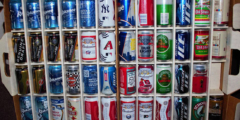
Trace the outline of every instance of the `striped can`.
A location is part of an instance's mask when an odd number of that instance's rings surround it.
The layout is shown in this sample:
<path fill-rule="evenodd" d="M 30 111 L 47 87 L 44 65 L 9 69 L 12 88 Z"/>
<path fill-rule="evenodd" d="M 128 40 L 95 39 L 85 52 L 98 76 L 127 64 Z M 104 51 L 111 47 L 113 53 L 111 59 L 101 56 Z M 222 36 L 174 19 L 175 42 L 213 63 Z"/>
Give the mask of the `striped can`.
<path fill-rule="evenodd" d="M 210 0 L 195 0 L 195 25 L 198 26 L 206 26 L 210 25 L 210 17 L 211 19 L 210 14 L 211 16 L 210 11 L 211 13 L 210 6 Z"/>

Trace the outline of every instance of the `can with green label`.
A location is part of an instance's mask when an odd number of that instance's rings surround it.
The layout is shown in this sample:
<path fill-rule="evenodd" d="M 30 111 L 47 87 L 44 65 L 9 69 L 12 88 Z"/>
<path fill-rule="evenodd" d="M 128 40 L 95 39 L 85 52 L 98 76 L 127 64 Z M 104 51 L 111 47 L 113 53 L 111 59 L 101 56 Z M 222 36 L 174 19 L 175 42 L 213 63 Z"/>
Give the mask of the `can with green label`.
<path fill-rule="evenodd" d="M 192 113 L 191 120 L 204 120 L 205 114 L 205 112 L 206 108 L 205 110 L 206 104 L 206 97 L 204 96 L 193 96 L 192 99 Z"/>
<path fill-rule="evenodd" d="M 171 66 L 169 65 L 157 65 L 156 78 L 157 81 L 156 82 L 157 93 L 161 93 L 163 94 L 170 93 L 171 91 L 172 77 L 172 73 Z"/>
<path fill-rule="evenodd" d="M 200 26 L 206 26 L 210 24 L 210 0 L 194 0 L 196 1 L 195 4 L 195 25 Z"/>
<path fill-rule="evenodd" d="M 172 0 L 157 0 L 157 10 L 156 15 L 157 13 L 156 17 L 157 15 L 157 25 L 172 25 L 172 13 L 173 7 Z"/>
<path fill-rule="evenodd" d="M 171 39 L 173 38 L 172 35 L 172 31 L 170 30 L 158 30 L 157 33 L 157 60 L 168 60 L 172 59 L 173 40 Z"/>

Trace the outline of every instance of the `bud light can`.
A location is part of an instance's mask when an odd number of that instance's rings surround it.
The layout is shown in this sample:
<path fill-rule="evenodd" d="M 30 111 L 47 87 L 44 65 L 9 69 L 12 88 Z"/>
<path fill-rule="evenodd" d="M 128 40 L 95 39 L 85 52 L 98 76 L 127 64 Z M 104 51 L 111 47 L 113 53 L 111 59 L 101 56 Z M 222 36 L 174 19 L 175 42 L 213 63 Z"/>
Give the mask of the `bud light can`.
<path fill-rule="evenodd" d="M 138 120 L 153 120 L 153 97 L 139 97 L 138 100 Z"/>
<path fill-rule="evenodd" d="M 82 111 L 81 103 L 81 99 L 78 97 L 68 97 L 68 120 L 82 120 L 82 114 L 81 109 Z"/>
<path fill-rule="evenodd" d="M 66 68 L 66 78 L 68 90 L 67 90 L 69 94 L 79 94 L 80 92 L 80 78 L 79 69 L 79 65 L 67 65 Z"/>
<path fill-rule="evenodd" d="M 29 96 L 20 96 L 19 100 L 21 115 L 21 120 L 33 120 L 32 109 L 31 101 L 31 97 Z"/>
<path fill-rule="evenodd" d="M 78 44 L 77 33 L 75 32 L 69 31 L 71 32 L 65 32 L 64 36 L 65 38 L 65 45 L 64 43 L 65 51 L 65 61 L 73 62 L 78 61 L 79 57 L 78 48 Z"/>
<path fill-rule="evenodd" d="M 99 120 L 99 116 L 98 101 L 98 97 L 86 97 L 84 98 L 85 106 L 85 116 L 86 118 L 84 119 L 89 120 Z"/>
<path fill-rule="evenodd" d="M 12 39 L 14 48 L 15 58 L 15 63 L 23 63 L 27 62 L 26 53 L 26 49 L 25 40 L 24 33 L 13 33 Z"/>
<path fill-rule="evenodd" d="M 149 62 L 153 60 L 154 54 L 154 36 L 153 31 L 139 31 L 138 38 L 138 60 L 142 62 Z"/>
<path fill-rule="evenodd" d="M 101 88 L 101 92 L 104 94 L 108 94 L 106 95 L 116 93 L 117 84 L 116 79 L 116 70 L 115 66 L 101 66 L 100 69 L 100 78 Z"/>
<path fill-rule="evenodd" d="M 98 93 L 98 88 L 97 73 L 97 65 L 84 65 L 83 68 L 83 79 L 84 89 L 84 93 L 90 94 L 94 94 Z"/>
<path fill-rule="evenodd" d="M 154 119 L 159 120 L 171 120 L 171 97 L 156 97 L 156 118 Z"/>
<path fill-rule="evenodd" d="M 176 33 L 175 51 L 175 59 L 178 60 L 186 60 L 190 58 L 190 34 L 188 30 L 177 30 Z"/>
<path fill-rule="evenodd" d="M 28 28 L 32 29 L 36 29 L 41 28 L 41 22 L 40 13 L 40 9 L 39 0 L 27 0 L 26 6 L 27 14 L 27 18 Z"/>
<path fill-rule="evenodd" d="M 48 108 L 48 104 L 47 97 L 45 96 L 38 97 L 38 95 L 35 99 L 35 103 L 36 107 L 35 105 L 36 110 L 37 120 L 48 120 L 49 119 Z"/>
<path fill-rule="evenodd" d="M 140 93 L 147 94 L 152 93 L 152 92 L 154 88 L 154 69 L 153 65 L 139 65 L 138 70 L 138 92 Z"/>
<path fill-rule="evenodd" d="M 135 0 L 118 0 L 118 25 L 121 26 L 135 26 L 135 21 L 136 23 L 135 18 Z"/>
<path fill-rule="evenodd" d="M 122 61 L 126 62 L 135 61 L 136 59 L 136 40 L 134 31 L 120 31 L 119 38 L 120 43 L 119 48 L 119 59 Z"/>
<path fill-rule="evenodd" d="M 136 91 L 136 69 L 135 65 L 120 65 L 120 93 L 124 95 L 130 95 L 135 93 Z"/>
<path fill-rule="evenodd" d="M 77 27 L 77 23 L 76 12 L 76 0 L 63 0 L 62 3 L 62 22 L 63 28 L 72 28 Z"/>
<path fill-rule="evenodd" d="M 28 70 L 27 66 L 16 66 L 15 72 L 16 76 L 16 79 L 18 87 L 18 93 L 21 94 L 26 94 L 30 93 L 30 88 L 29 84 L 30 85 L 29 81 Z"/>
<path fill-rule="evenodd" d="M 187 93 L 189 90 L 190 74 L 190 69 L 189 65 L 185 64 L 176 64 L 175 67 L 175 86 L 174 84 L 175 93 L 181 93 L 179 94 Z"/>
<path fill-rule="evenodd" d="M 64 103 L 64 98 L 62 97 L 52 97 L 51 100 L 52 114 L 53 120 L 65 120 L 65 112 L 64 108 L 65 110 Z"/>
<path fill-rule="evenodd" d="M 48 39 L 47 37 L 48 41 L 47 50 L 48 57 L 48 61 L 54 62 L 61 61 L 60 54 L 60 42 L 59 33 L 53 32 L 52 33 L 48 33 L 47 35 Z"/>
<path fill-rule="evenodd" d="M 57 28 L 58 26 L 58 5 L 57 0 L 45 0 L 44 3 L 44 12 L 45 24 L 45 28 Z"/>
<path fill-rule="evenodd" d="M 132 97 L 131 98 L 129 97 L 122 97 L 120 100 L 120 114 L 121 120 L 136 120 L 136 98 Z"/>
<path fill-rule="evenodd" d="M 34 62 L 43 62 L 43 47 L 42 40 L 42 36 L 40 32 L 36 32 L 38 33 L 32 33 L 30 34 L 31 44 L 31 61 Z"/>
<path fill-rule="evenodd" d="M 100 44 L 100 61 L 105 62 L 114 62 L 116 60 L 115 43 L 115 35 L 113 31 L 102 31 L 99 36 Z"/>
<path fill-rule="evenodd" d="M 102 27 L 111 27 L 115 26 L 115 8 L 114 10 L 115 6 L 114 8 L 115 4 L 115 0 L 98 0 L 98 8 L 99 26 Z"/>
<path fill-rule="evenodd" d="M 96 26 L 95 21 L 95 0 L 80 0 L 80 26 L 83 27 L 94 27 Z"/>
<path fill-rule="evenodd" d="M 101 103 L 102 109 L 102 120 L 117 120 L 117 104 L 116 97 L 102 97 L 101 99 L 102 103 L 101 101 L 102 105 Z"/>
<path fill-rule="evenodd" d="M 46 93 L 46 87 L 45 72 L 44 65 L 35 65 L 37 66 L 33 66 L 32 71 L 33 83 L 34 93 L 40 94 L 42 93 Z"/>
<path fill-rule="evenodd" d="M 11 28 L 14 29 L 23 29 L 24 27 L 23 18 L 22 5 L 21 0 L 10 0 L 9 4 L 9 8 L 11 21 Z"/>
<path fill-rule="evenodd" d="M 175 97 L 174 100 L 174 106 L 175 110 L 173 116 L 174 114 L 174 120 L 188 120 L 188 115 L 189 117 L 188 112 L 188 108 L 189 110 L 188 103 L 188 97 Z"/>
<path fill-rule="evenodd" d="M 191 25 L 191 8 L 192 10 L 191 5 L 191 1 L 193 0 L 176 0 L 176 15 L 177 13 L 176 18 L 176 24 L 182 26 Z"/>
<path fill-rule="evenodd" d="M 82 48 L 81 46 L 82 52 L 82 60 L 85 61 L 89 62 L 92 61 L 96 61 L 97 59 L 97 52 L 96 37 L 96 32 L 82 32 L 81 37 L 81 44 Z"/>
<path fill-rule="evenodd" d="M 63 93 L 62 77 L 62 66 L 60 65 L 50 65 L 49 68 L 49 74 L 50 88 L 50 92 L 54 94 L 59 94 Z"/>
<path fill-rule="evenodd" d="M 138 25 L 139 26 L 153 26 L 154 24 L 154 0 L 137 0 L 138 17 L 139 18 Z"/>

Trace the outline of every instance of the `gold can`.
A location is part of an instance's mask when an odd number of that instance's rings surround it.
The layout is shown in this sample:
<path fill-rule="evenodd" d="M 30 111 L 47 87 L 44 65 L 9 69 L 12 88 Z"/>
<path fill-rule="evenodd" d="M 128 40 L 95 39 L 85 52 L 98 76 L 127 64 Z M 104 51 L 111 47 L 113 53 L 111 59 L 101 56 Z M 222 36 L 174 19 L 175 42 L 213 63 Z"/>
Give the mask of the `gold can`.
<path fill-rule="evenodd" d="M 71 32 L 65 32 L 64 37 L 64 41 L 65 61 L 74 62 L 74 61 L 78 61 L 79 58 L 78 45 L 77 32 L 69 31 Z"/>
<path fill-rule="evenodd" d="M 45 74 L 45 70 L 43 65 L 36 65 L 38 66 L 33 66 L 32 70 L 33 78 L 33 83 L 34 93 L 40 94 L 42 93 L 46 93 L 46 87 Z"/>
<path fill-rule="evenodd" d="M 16 77 L 18 88 L 18 93 L 21 94 L 26 94 L 30 93 L 30 89 L 29 85 L 30 85 L 29 81 L 28 70 L 27 66 L 16 66 L 15 73 L 16 73 Z"/>

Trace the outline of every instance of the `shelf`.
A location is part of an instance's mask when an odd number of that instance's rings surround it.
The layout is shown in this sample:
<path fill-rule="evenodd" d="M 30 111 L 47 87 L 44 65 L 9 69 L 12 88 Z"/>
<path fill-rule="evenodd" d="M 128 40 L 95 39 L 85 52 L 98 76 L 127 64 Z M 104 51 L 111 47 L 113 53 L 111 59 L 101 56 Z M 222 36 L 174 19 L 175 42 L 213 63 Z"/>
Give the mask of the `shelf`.
<path fill-rule="evenodd" d="M 154 64 L 154 61 L 148 62 L 140 62 L 139 60 L 138 64 Z"/>
<path fill-rule="evenodd" d="M 114 28 L 110 27 L 112 28 L 98 28 L 98 31 L 114 31 L 116 29 Z"/>
<path fill-rule="evenodd" d="M 117 63 L 113 62 L 99 62 L 100 65 L 115 65 Z"/>
<path fill-rule="evenodd" d="M 157 26 L 156 29 L 159 30 L 169 29 L 173 29 L 173 27 L 171 26 Z"/>
<path fill-rule="evenodd" d="M 201 94 L 196 93 L 192 93 L 192 96 L 207 96 L 207 93 L 199 93 Z"/>
<path fill-rule="evenodd" d="M 59 29 L 46 29 L 43 31 L 50 32 L 55 32 L 56 31 L 57 32 L 61 30 Z"/>
<path fill-rule="evenodd" d="M 153 32 L 154 28 L 155 27 L 138 27 L 138 30 L 152 30 Z"/>
<path fill-rule="evenodd" d="M 175 60 L 175 63 L 191 63 L 191 61 L 189 60 L 179 61 L 181 60 Z"/>
<path fill-rule="evenodd" d="M 23 66 L 24 64 L 24 66 L 29 64 L 27 63 L 15 63 L 15 66 Z"/>
<path fill-rule="evenodd" d="M 105 97 L 116 97 L 116 94 L 107 95 L 102 93 L 100 93 L 100 96 Z"/>
<path fill-rule="evenodd" d="M 196 60 L 192 62 L 195 63 L 208 63 L 210 61 L 207 60 L 203 61 L 199 61 Z"/>
<path fill-rule="evenodd" d="M 193 28 L 188 26 L 184 26 L 180 27 L 182 26 L 177 26 L 176 29 L 178 30 L 182 30 L 182 29 L 186 30 L 187 29 L 188 30 L 189 28 L 189 30 Z"/>
<path fill-rule="evenodd" d="M 218 95 L 223 96 L 225 94 L 219 89 L 210 89 L 210 94 L 211 96 Z"/>
<path fill-rule="evenodd" d="M 129 30 L 136 30 L 136 28 L 134 27 L 120 27 L 119 29 L 120 31 Z"/>
<path fill-rule="evenodd" d="M 191 94 L 187 93 L 182 94 L 174 93 L 174 96 L 186 96 L 184 97 L 191 96 L 189 95 Z"/>
<path fill-rule="evenodd" d="M 88 97 L 94 96 L 98 96 L 97 92 L 96 94 L 89 94 L 83 93 L 83 96 Z"/>
<path fill-rule="evenodd" d="M 11 30 L 12 33 L 20 32 L 24 32 L 24 30 L 22 29 L 18 30 Z"/>
<path fill-rule="evenodd" d="M 83 61 L 83 62 L 80 63 L 83 64 L 97 64 L 97 62 L 96 61 L 90 62 L 91 61 L 87 62 Z"/>
<path fill-rule="evenodd" d="M 74 61 L 76 62 L 64 62 L 64 64 L 69 65 L 78 65 L 79 63 L 79 61 Z"/>
<path fill-rule="evenodd" d="M 157 62 L 156 60 L 156 64 L 172 64 L 172 60 L 162 61 L 158 60 Z"/>
<path fill-rule="evenodd" d="M 34 93 L 33 96 L 47 96 L 47 93 L 39 94 Z"/>
<path fill-rule="evenodd" d="M 230 27 L 225 25 L 221 26 L 214 25 L 214 27 L 212 28 L 217 29 L 215 28 L 226 29 Z"/>
<path fill-rule="evenodd" d="M 59 94 L 56 94 L 50 93 L 50 96 L 64 96 L 64 94 L 63 93 Z"/>
<path fill-rule="evenodd" d="M 120 97 L 137 97 L 137 96 L 136 92 L 135 94 L 128 95 L 124 95 L 120 93 Z"/>
<path fill-rule="evenodd" d="M 34 63 L 36 62 L 30 64 L 33 65 L 44 65 L 44 63 L 43 62 L 39 63 Z"/>
<path fill-rule="evenodd" d="M 33 30 L 35 29 L 30 29 L 26 31 L 31 32 L 42 32 L 42 30 L 40 29 Z"/>
<path fill-rule="evenodd" d="M 212 27 L 208 26 L 195 26 L 195 29 L 210 29 Z"/>
<path fill-rule="evenodd" d="M 212 63 L 222 63 L 226 62 L 226 59 L 212 59 Z"/>
<path fill-rule="evenodd" d="M 75 95 L 74 95 L 67 93 L 66 92 L 66 96 L 75 97 L 81 97 L 81 94 L 80 93 Z"/>
<path fill-rule="evenodd" d="M 120 60 L 120 64 L 124 65 L 125 64 L 131 64 L 136 65 L 136 61 L 127 62 L 121 61 Z"/>
<path fill-rule="evenodd" d="M 79 30 L 77 28 L 67 29 L 66 28 L 61 30 L 66 32 L 67 31 L 73 31 L 77 32 Z"/>
<path fill-rule="evenodd" d="M 59 65 L 63 64 L 59 61 L 60 62 L 47 62 L 47 64 L 52 65 Z"/>
<path fill-rule="evenodd" d="M 156 96 L 161 97 L 168 96 L 172 96 L 172 93 L 163 94 L 157 93 L 156 92 Z"/>
<path fill-rule="evenodd" d="M 143 97 L 147 97 L 154 96 L 154 93 L 149 93 L 147 94 L 143 93 L 145 94 L 141 93 L 138 93 L 138 96 Z"/>

